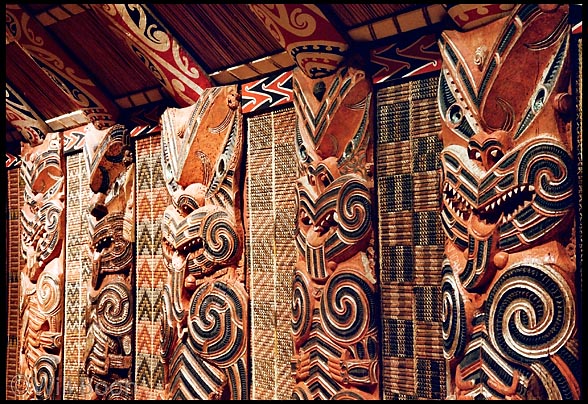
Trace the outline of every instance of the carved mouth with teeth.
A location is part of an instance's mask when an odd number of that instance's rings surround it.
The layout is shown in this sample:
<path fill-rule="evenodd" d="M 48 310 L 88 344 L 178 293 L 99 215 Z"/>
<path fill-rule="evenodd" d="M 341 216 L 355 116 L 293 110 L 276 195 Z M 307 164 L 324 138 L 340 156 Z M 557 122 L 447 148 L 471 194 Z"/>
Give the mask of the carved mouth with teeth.
<path fill-rule="evenodd" d="M 532 202 L 535 191 L 534 185 L 522 185 L 514 188 L 482 206 L 475 208 L 458 192 L 447 183 L 445 183 L 443 194 L 444 203 L 457 217 L 461 218 L 464 222 L 468 222 L 472 214 L 476 216 L 483 224 L 490 225 L 501 225 L 510 221 L 523 209 Z"/>
<path fill-rule="evenodd" d="M 326 215 L 317 223 L 313 221 L 311 217 L 307 214 L 305 210 L 301 210 L 301 216 L 300 221 L 306 226 L 312 226 L 312 230 L 320 236 L 325 234 L 333 227 L 337 226 L 338 219 L 338 215 L 336 211 L 332 210 L 328 211 Z"/>

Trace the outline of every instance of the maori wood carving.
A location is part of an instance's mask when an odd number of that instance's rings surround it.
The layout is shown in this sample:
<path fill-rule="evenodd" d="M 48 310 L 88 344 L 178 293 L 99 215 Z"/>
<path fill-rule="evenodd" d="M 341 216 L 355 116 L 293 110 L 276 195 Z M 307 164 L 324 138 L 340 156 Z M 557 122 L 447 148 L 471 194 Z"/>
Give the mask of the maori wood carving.
<path fill-rule="evenodd" d="M 167 188 L 172 197 L 173 204 L 167 207 L 162 220 L 162 248 L 168 279 L 165 285 L 160 334 L 161 350 L 165 372 L 165 390 L 168 399 L 247 399 L 249 390 L 248 361 L 248 295 L 244 283 L 243 248 L 244 244 L 239 176 L 243 141 L 240 103 L 236 85 L 206 89 L 194 106 L 183 108 L 169 108 L 162 114 L 162 166 Z"/>
<path fill-rule="evenodd" d="M 21 331 L 20 342 L 19 376 L 25 380 L 24 387 L 18 399 L 60 399 L 58 383 L 62 373 L 63 327 L 63 300 L 62 293 L 64 282 L 64 219 L 65 197 L 62 147 L 63 143 L 60 133 L 49 133 L 40 145 L 34 147 L 23 142 L 21 173 L 21 177 L 25 185 L 24 192 L 24 205 L 21 211 L 21 252 L 26 264 L 21 273 L 20 306 Z"/>
<path fill-rule="evenodd" d="M 135 167 L 129 132 L 122 124 L 101 130 L 94 129 L 92 125 L 88 125 L 85 136 L 84 155 L 89 174 L 89 182 L 92 194 L 88 211 L 88 220 L 91 243 L 88 250 L 91 261 L 91 274 L 88 287 L 88 303 L 86 315 L 87 336 L 84 366 L 92 389 L 91 398 L 108 400 L 117 399 L 133 399 L 131 379 L 132 375 L 133 317 L 134 309 L 132 280 L 134 271 L 133 253 L 134 249 L 135 219 L 134 210 L 135 200 L 134 195 Z"/>
<path fill-rule="evenodd" d="M 292 375 L 296 382 L 292 396 L 296 399 L 379 399 L 379 348 L 377 323 L 376 319 L 379 295 L 376 282 L 373 255 L 372 198 L 373 188 L 372 118 L 373 112 L 371 82 L 363 70 L 349 66 L 338 69 L 332 76 L 312 80 L 298 68 L 293 71 L 294 104 L 297 116 L 296 149 L 299 160 L 300 176 L 296 185 L 297 220 L 296 242 L 299 255 L 294 271 L 292 305 L 292 331 L 294 346 L 292 362 Z"/>
<path fill-rule="evenodd" d="M 444 352 L 449 368 L 449 397 L 459 399 L 579 399 L 580 360 L 577 333 L 577 315 L 574 219 L 576 200 L 570 119 L 573 115 L 568 66 L 569 40 L 568 5 L 516 5 L 509 15 L 470 32 L 445 31 L 439 41 L 443 62 L 438 95 L 442 127 L 442 206 L 441 219 L 446 236 L 445 259 L 442 270 Z"/>

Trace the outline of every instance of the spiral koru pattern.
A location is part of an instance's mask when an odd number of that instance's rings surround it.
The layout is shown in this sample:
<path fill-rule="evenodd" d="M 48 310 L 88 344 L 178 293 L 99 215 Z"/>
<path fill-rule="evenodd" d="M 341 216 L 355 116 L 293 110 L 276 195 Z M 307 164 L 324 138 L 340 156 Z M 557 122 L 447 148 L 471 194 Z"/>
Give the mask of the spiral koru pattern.
<path fill-rule="evenodd" d="M 159 335 L 160 349 L 160 353 L 163 358 L 168 358 L 171 352 L 172 341 L 173 341 L 172 329 L 169 322 L 171 303 L 169 286 L 164 284 L 164 288 L 162 294 L 163 299 L 162 300 L 160 318 L 160 331 Z"/>
<path fill-rule="evenodd" d="M 205 253 L 210 261 L 221 263 L 229 263 L 231 259 L 238 258 L 237 255 L 240 245 L 238 236 L 235 230 L 236 225 L 230 218 L 226 212 L 222 211 L 217 211 L 206 217 L 203 227 L 202 234 L 204 242 Z"/>
<path fill-rule="evenodd" d="M 294 386 L 291 397 L 292 400 L 302 400 L 304 401 L 309 400 L 313 400 L 314 398 L 312 393 L 304 382 L 300 382 Z"/>
<path fill-rule="evenodd" d="M 576 308 L 572 291 L 570 287 L 554 266 L 537 264 L 519 264 L 507 270 L 494 285 L 488 295 L 487 303 L 487 327 L 490 332 L 490 337 L 495 347 L 507 357 L 519 363 L 531 363 L 556 352 L 567 343 L 574 330 Z"/>
<path fill-rule="evenodd" d="M 98 321 L 102 329 L 110 335 L 115 336 L 121 336 L 130 332 L 132 327 L 132 316 L 130 290 L 126 284 L 121 282 L 113 282 L 105 286 L 100 292 L 97 298 L 96 309 L 98 316 Z"/>
<path fill-rule="evenodd" d="M 193 340 L 197 352 L 203 357 L 212 361 L 220 367 L 229 366 L 237 361 L 247 349 L 247 342 L 243 321 L 245 320 L 247 303 L 244 287 L 240 284 L 227 285 L 223 280 L 201 285 L 195 292 L 190 303 L 188 323 L 188 329 Z"/>
<path fill-rule="evenodd" d="M 310 330 L 312 311 L 312 301 L 310 296 L 309 285 L 310 282 L 307 275 L 303 271 L 296 270 L 293 281 L 292 288 L 292 299 L 291 322 L 294 341 L 297 341 L 301 339 L 305 339 Z"/>
<path fill-rule="evenodd" d="M 44 271 L 39 277 L 37 283 L 37 293 L 38 299 L 42 312 L 47 316 L 56 315 L 61 306 L 61 283 L 57 275 Z"/>
<path fill-rule="evenodd" d="M 375 327 L 375 308 L 376 300 L 374 284 L 369 281 L 357 270 L 350 268 L 340 268 L 329 279 L 325 285 L 325 292 L 321 300 L 320 307 L 321 322 L 327 334 L 333 339 L 341 343 L 350 344 L 357 342 L 371 329 Z"/>
<path fill-rule="evenodd" d="M 56 381 L 57 368 L 59 364 L 59 358 L 54 355 L 46 355 L 39 358 L 34 365 L 34 374 L 32 382 L 34 391 L 37 398 L 43 400 L 52 399 L 54 394 L 54 388 Z"/>
<path fill-rule="evenodd" d="M 451 359 L 457 356 L 461 356 L 465 348 L 466 340 L 466 320 L 464 303 L 459 292 L 457 284 L 448 260 L 443 261 L 442 274 L 442 330 L 444 355 L 446 359 Z"/>
<path fill-rule="evenodd" d="M 366 181 L 353 178 L 352 180 L 347 179 L 338 194 L 337 211 L 339 218 L 338 223 L 340 231 L 340 236 L 347 244 L 351 244 L 362 239 L 371 228 L 371 198 L 369 190 L 364 182 Z"/>
<path fill-rule="evenodd" d="M 53 202 L 48 203 L 44 204 L 39 213 L 39 223 L 44 223 L 43 236 L 39 241 L 39 243 L 36 249 L 39 253 L 39 259 L 45 262 L 51 256 L 55 249 L 60 237 L 59 231 L 60 225 L 60 218 L 63 207 Z"/>

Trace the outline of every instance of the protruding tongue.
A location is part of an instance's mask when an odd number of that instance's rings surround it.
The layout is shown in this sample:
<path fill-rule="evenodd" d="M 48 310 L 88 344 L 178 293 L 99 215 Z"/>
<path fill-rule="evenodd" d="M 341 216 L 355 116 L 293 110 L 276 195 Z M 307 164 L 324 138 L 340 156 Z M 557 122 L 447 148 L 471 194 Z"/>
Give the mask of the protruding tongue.
<path fill-rule="evenodd" d="M 470 215 L 470 220 L 469 225 L 472 233 L 477 237 L 481 239 L 485 239 L 489 238 L 496 228 L 498 222 L 488 222 L 480 218 L 479 214 L 474 214 L 474 213 Z"/>

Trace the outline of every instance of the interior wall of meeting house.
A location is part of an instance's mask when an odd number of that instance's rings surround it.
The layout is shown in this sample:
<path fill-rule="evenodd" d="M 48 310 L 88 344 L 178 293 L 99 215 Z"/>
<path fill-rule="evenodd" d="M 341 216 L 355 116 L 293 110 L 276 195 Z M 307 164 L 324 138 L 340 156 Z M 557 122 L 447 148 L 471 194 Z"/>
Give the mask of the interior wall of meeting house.
<path fill-rule="evenodd" d="M 46 133 L 39 142 L 23 142 L 17 164 L 7 168 L 5 315 L 6 328 L 5 399 L 36 399 L 275 399 L 583 399 L 582 300 L 582 36 L 569 5 L 512 4 L 498 9 L 477 5 L 451 14 L 450 24 L 434 25 L 399 38 L 380 54 L 336 45 L 345 38 L 312 37 L 331 46 L 312 46 L 268 20 L 268 29 L 282 30 L 283 46 L 294 59 L 293 69 L 260 80 L 264 85 L 231 84 L 206 87 L 195 102 L 185 107 L 163 106 L 153 122 L 144 127 L 122 120 L 100 127 L 92 123 L 67 131 Z M 68 135 L 83 139 L 72 148 Z"/>

